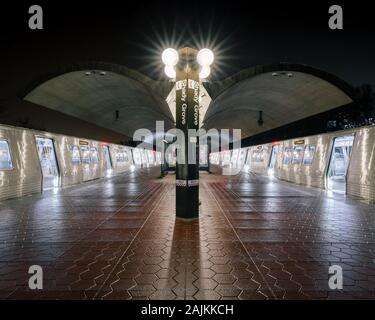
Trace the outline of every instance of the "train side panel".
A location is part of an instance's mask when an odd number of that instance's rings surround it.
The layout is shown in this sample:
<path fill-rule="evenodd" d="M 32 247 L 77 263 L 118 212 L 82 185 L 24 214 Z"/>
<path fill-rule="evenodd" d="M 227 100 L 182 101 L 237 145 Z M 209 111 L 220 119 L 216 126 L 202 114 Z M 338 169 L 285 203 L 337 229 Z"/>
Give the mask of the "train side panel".
<path fill-rule="evenodd" d="M 21 129 L 4 126 L 0 126 L 0 132 L 2 168 L 4 170 L 0 170 L 0 200 L 28 195 L 29 194 L 41 192 L 42 182 L 42 178 L 40 166 L 34 138 L 30 131 Z"/>
<path fill-rule="evenodd" d="M 375 201 L 375 128 L 371 127 L 361 129 L 357 132 L 354 143 L 350 162 L 348 170 L 347 183 L 347 194 L 356 197 L 366 199 L 371 201 Z"/>
<path fill-rule="evenodd" d="M 251 147 L 248 157 L 250 156 L 250 172 L 257 174 L 266 174 L 268 166 L 271 150 L 272 149 L 271 144 L 262 144 L 264 145 L 260 145 Z"/>
<path fill-rule="evenodd" d="M 112 159 L 113 169 L 113 174 L 116 175 L 125 172 L 130 169 L 131 166 L 133 162 L 131 148 L 123 146 L 111 144 L 110 147 L 110 151 Z"/>
<path fill-rule="evenodd" d="M 312 187 L 324 188 L 326 167 L 329 159 L 329 148 L 331 139 L 331 135 L 321 135 L 317 136 L 313 136 L 300 139 L 296 139 L 284 141 L 279 149 L 279 151 L 275 175 L 279 179 Z M 295 143 L 300 141 L 304 142 L 300 144 Z M 307 160 L 307 156 L 309 153 L 309 160 Z"/>
<path fill-rule="evenodd" d="M 59 136 L 57 139 L 57 149 L 58 159 L 61 170 L 61 186 L 65 187 L 81 183 L 83 181 L 83 177 L 82 162 L 81 153 L 79 149 L 79 139 L 77 138 L 65 136 Z"/>

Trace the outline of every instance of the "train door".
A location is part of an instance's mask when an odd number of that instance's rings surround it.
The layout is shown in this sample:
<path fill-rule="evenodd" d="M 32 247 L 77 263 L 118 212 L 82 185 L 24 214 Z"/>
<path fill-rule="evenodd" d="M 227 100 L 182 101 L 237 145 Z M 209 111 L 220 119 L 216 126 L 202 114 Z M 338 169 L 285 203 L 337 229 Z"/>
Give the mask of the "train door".
<path fill-rule="evenodd" d="M 83 177 L 83 181 L 86 181 L 91 180 L 91 164 L 90 151 L 90 147 L 87 145 L 82 145 L 80 146 L 81 156 L 82 169 Z"/>
<path fill-rule="evenodd" d="M 203 145 L 199 146 L 199 169 L 202 170 L 207 170 L 208 168 L 208 146 L 206 145 Z"/>
<path fill-rule="evenodd" d="M 104 160 L 105 162 L 106 174 L 107 176 L 111 175 L 112 171 L 112 163 L 110 155 L 109 146 L 105 145 L 103 147 Z"/>
<path fill-rule="evenodd" d="M 326 186 L 328 190 L 338 193 L 345 194 L 346 192 L 346 184 L 347 172 L 348 168 L 354 139 L 354 135 L 345 136 L 339 137 L 334 138 L 331 153 L 330 160 L 327 172 L 326 179 Z"/>
<path fill-rule="evenodd" d="M 150 167 L 151 166 L 155 166 L 156 164 L 156 159 L 155 161 L 156 157 L 155 158 L 156 154 L 156 151 L 154 150 L 148 150 L 149 160 Z"/>
<path fill-rule="evenodd" d="M 133 149 L 133 151 L 134 163 L 139 166 L 143 165 L 142 164 L 142 161 L 140 151 L 138 148 L 137 148 Z"/>
<path fill-rule="evenodd" d="M 233 151 L 232 149 L 232 154 L 230 162 L 230 166 L 233 168 L 237 168 L 237 165 L 238 157 L 240 149 L 234 149 Z"/>
<path fill-rule="evenodd" d="M 251 163 L 252 151 L 251 147 L 247 149 L 246 158 L 244 166 L 244 170 L 247 171 L 251 170 L 250 169 Z"/>
<path fill-rule="evenodd" d="M 274 171 L 276 164 L 278 152 L 279 146 L 277 145 L 273 145 L 272 148 L 271 154 L 268 167 L 268 175 L 273 176 L 274 176 Z"/>
<path fill-rule="evenodd" d="M 231 151 L 229 150 L 227 150 L 223 152 L 223 164 L 221 165 L 226 166 L 230 165 L 231 159 Z"/>
<path fill-rule="evenodd" d="M 145 149 L 141 149 L 140 152 L 141 154 L 142 168 L 144 168 L 148 167 L 148 163 L 146 151 Z"/>
<path fill-rule="evenodd" d="M 42 186 L 43 190 L 46 190 L 59 187 L 59 172 L 55 150 L 54 143 L 52 139 L 43 137 L 36 137 L 36 144 L 40 163 L 42 172 Z"/>
<path fill-rule="evenodd" d="M 245 151 L 243 163 L 243 170 L 245 171 L 249 171 L 250 165 L 250 161 L 251 153 L 250 148 L 247 148 Z"/>
<path fill-rule="evenodd" d="M 247 149 L 241 149 L 241 150 L 238 157 L 238 168 L 243 169 L 244 164 L 246 159 L 246 155 Z"/>

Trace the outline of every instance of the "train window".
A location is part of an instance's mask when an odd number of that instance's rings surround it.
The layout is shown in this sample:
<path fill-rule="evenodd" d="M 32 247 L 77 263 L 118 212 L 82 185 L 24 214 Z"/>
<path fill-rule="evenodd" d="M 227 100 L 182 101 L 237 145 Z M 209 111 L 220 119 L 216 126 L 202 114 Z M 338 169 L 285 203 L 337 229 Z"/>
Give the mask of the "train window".
<path fill-rule="evenodd" d="M 128 162 L 128 155 L 126 151 L 122 150 L 118 150 L 116 154 L 116 162 Z"/>
<path fill-rule="evenodd" d="M 316 148 L 315 145 L 307 145 L 305 148 L 303 159 L 303 165 L 311 165 L 313 161 L 313 159 L 315 152 Z"/>
<path fill-rule="evenodd" d="M 10 151 L 9 145 L 8 141 L 4 140 L 0 140 L 0 170 L 9 170 L 13 169 L 13 166 Z"/>
<path fill-rule="evenodd" d="M 286 147 L 285 146 L 284 153 L 283 164 L 286 165 L 290 164 L 292 160 L 293 155 L 292 148 Z"/>
<path fill-rule="evenodd" d="M 82 158 L 82 163 L 86 164 L 90 164 L 91 160 L 90 159 L 90 150 L 88 146 L 81 146 Z"/>
<path fill-rule="evenodd" d="M 252 154 L 252 161 L 255 162 L 263 162 L 264 160 L 264 153 L 263 149 L 261 150 L 254 150 Z"/>
<path fill-rule="evenodd" d="M 117 151 L 116 154 L 116 162 L 125 162 L 124 153 L 120 151 Z"/>
<path fill-rule="evenodd" d="M 99 161 L 98 153 L 97 148 L 93 147 L 91 149 L 91 162 L 95 164 L 97 164 Z"/>
<path fill-rule="evenodd" d="M 75 165 L 79 165 L 81 162 L 81 160 L 79 152 L 79 148 L 76 146 L 72 146 L 72 164 Z"/>
<path fill-rule="evenodd" d="M 301 146 L 295 146 L 293 152 L 292 164 L 300 164 L 302 161 L 303 151 L 303 147 Z"/>

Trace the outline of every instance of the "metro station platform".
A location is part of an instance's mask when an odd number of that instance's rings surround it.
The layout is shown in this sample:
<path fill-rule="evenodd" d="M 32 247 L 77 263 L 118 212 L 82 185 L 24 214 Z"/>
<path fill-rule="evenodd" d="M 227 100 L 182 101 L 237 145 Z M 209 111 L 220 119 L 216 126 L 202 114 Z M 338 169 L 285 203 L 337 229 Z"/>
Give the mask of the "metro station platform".
<path fill-rule="evenodd" d="M 191 222 L 175 219 L 175 194 L 174 175 L 158 179 L 159 169 L 149 169 L 62 190 L 0 202 L 0 299 L 312 299 L 343 298 L 360 299 L 375 298 L 375 225 L 374 206 L 342 196 L 331 196 L 320 190 L 307 188 L 258 176 L 247 174 L 230 177 L 202 173 L 200 183 L 200 219 Z M 33 264 L 43 267 L 44 289 L 32 291 L 28 289 L 28 268 Z M 343 268 L 343 290 L 330 290 L 328 286 L 329 266 L 336 264 Z"/>

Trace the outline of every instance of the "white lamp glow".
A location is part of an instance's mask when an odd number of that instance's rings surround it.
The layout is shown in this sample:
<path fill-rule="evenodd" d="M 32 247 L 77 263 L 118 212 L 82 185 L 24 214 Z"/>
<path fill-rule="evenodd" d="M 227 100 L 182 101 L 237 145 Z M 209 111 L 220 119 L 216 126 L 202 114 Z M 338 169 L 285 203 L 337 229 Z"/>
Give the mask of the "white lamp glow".
<path fill-rule="evenodd" d="M 166 65 L 164 69 L 165 74 L 170 78 L 172 79 L 176 78 L 176 72 L 173 66 L 167 65 Z"/>
<path fill-rule="evenodd" d="M 204 48 L 199 51 L 197 55 L 197 60 L 199 64 L 203 67 L 207 67 L 211 65 L 213 63 L 214 59 L 214 55 L 212 51 L 210 49 Z"/>
<path fill-rule="evenodd" d="M 178 53 L 175 49 L 171 48 L 168 48 L 164 50 L 162 54 L 162 60 L 165 65 L 170 66 L 175 66 L 178 62 L 179 58 Z"/>
<path fill-rule="evenodd" d="M 199 75 L 200 78 L 203 79 L 207 78 L 210 74 L 210 68 L 209 66 L 206 66 L 202 67 L 200 72 Z"/>

